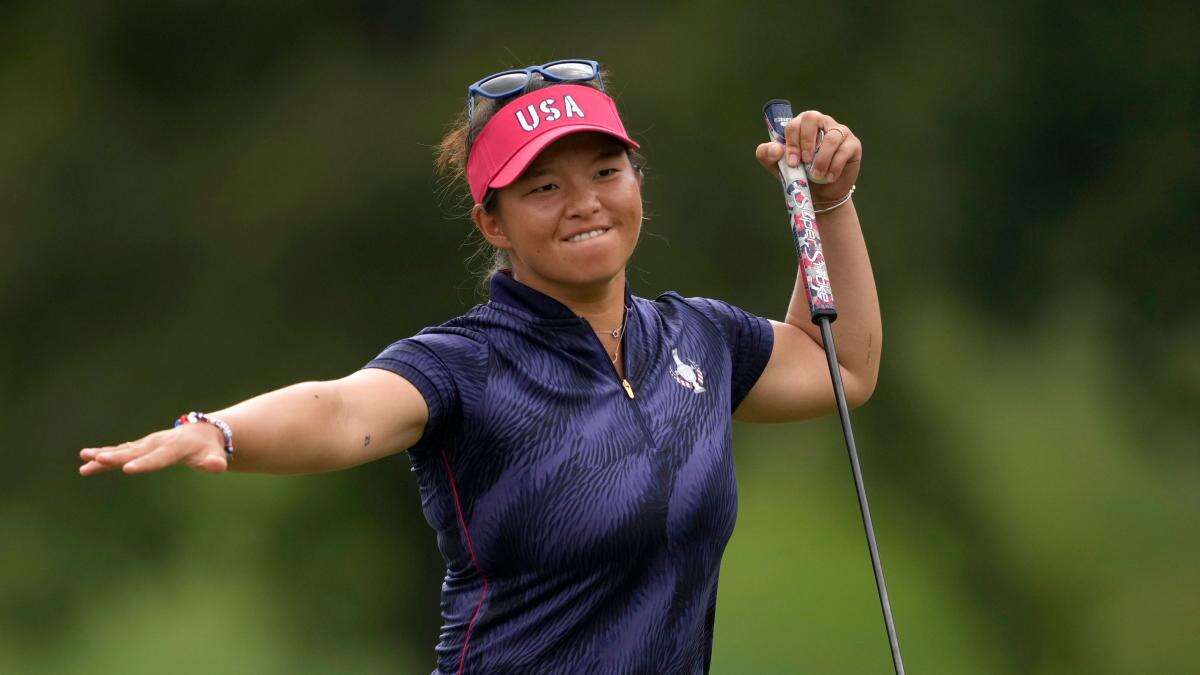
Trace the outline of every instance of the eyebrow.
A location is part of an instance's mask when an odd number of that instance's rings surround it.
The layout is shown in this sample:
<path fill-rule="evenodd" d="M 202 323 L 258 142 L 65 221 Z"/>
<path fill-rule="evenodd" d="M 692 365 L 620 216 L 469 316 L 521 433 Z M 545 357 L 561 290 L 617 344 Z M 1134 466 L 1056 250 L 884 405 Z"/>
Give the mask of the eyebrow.
<path fill-rule="evenodd" d="M 606 147 L 597 152 L 594 157 L 593 162 L 602 160 L 621 155 L 625 153 L 625 148 L 617 143 Z M 532 167 L 519 178 L 522 180 L 534 178 L 550 173 L 543 165 L 539 164 Z"/>

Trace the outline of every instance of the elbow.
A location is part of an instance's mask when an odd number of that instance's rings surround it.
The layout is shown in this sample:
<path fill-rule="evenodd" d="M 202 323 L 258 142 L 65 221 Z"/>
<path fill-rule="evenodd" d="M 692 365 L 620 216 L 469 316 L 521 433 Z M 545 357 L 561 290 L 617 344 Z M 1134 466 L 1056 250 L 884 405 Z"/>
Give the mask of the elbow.
<path fill-rule="evenodd" d="M 858 374 L 844 374 L 845 393 L 847 404 L 850 409 L 855 409 L 865 404 L 872 396 L 876 387 L 878 376 L 878 369 L 876 368 L 866 373 Z"/>
<path fill-rule="evenodd" d="M 879 343 L 874 339 L 879 331 L 873 331 L 867 335 L 865 356 L 849 364 L 845 360 L 839 359 L 840 368 L 846 402 L 849 408 L 853 409 L 861 406 L 869 400 L 874 392 L 878 381 L 881 352 Z"/>
<path fill-rule="evenodd" d="M 870 399 L 876 388 L 878 380 L 881 353 L 877 351 L 873 353 L 868 349 L 865 364 L 852 372 L 843 367 L 843 377 L 846 390 L 845 392 L 848 406 L 852 409 L 862 406 Z"/>

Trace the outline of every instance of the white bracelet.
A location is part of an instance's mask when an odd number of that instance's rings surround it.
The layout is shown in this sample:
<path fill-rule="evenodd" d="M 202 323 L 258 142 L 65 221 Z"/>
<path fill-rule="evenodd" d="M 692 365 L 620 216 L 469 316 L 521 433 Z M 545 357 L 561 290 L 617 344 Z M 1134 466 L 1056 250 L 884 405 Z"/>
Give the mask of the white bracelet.
<path fill-rule="evenodd" d="M 814 210 L 814 214 L 818 214 L 830 211 L 839 207 L 848 202 L 856 189 L 856 185 L 852 185 L 849 190 L 843 198 L 832 205 L 818 210 Z"/>

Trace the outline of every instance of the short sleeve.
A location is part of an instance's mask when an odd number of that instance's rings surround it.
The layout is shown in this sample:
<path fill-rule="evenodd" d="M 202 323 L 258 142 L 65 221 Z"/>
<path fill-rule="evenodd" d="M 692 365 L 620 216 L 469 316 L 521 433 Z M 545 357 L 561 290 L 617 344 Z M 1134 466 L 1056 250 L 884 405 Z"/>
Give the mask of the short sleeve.
<path fill-rule="evenodd" d="M 409 451 L 420 450 L 444 439 L 451 426 L 460 422 L 463 412 L 479 400 L 485 383 L 488 359 L 488 347 L 481 333 L 463 328 L 439 326 L 424 329 L 416 335 L 392 343 L 362 368 L 378 368 L 396 373 L 412 384 L 424 397 L 430 413 L 422 437 Z"/>
<path fill-rule="evenodd" d="M 700 311 L 719 328 L 728 347 L 731 359 L 731 412 L 735 410 L 756 383 L 768 363 L 773 348 L 774 336 L 773 329 L 768 319 L 755 315 L 722 300 L 700 297 L 686 297 L 685 301 Z"/>

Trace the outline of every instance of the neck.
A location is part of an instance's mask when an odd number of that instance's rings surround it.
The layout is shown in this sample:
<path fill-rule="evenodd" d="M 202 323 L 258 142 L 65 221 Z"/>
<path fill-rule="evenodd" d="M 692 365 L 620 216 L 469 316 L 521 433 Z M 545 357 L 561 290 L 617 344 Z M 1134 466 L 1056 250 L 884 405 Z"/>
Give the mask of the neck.
<path fill-rule="evenodd" d="M 577 315 L 587 320 L 594 330 L 608 332 L 621 326 L 625 311 L 624 294 L 626 282 L 624 267 L 612 278 L 591 284 L 565 284 L 546 279 L 528 270 L 518 270 L 514 265 L 512 278 L 561 302 Z"/>

